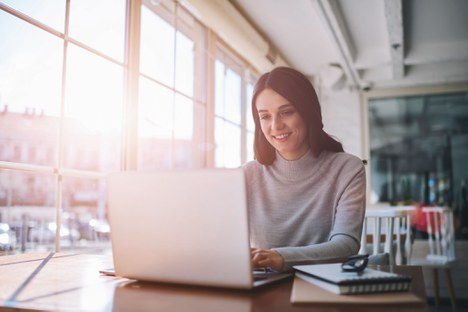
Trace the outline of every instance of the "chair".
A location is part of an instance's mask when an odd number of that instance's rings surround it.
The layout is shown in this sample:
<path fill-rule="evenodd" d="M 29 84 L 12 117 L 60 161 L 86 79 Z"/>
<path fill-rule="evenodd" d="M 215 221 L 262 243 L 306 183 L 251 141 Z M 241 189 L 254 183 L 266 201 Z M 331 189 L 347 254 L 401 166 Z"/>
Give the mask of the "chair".
<path fill-rule="evenodd" d="M 435 306 L 439 306 L 439 288 L 438 271 L 443 269 L 449 293 L 452 310 L 456 310 L 455 292 L 451 275 L 451 268 L 455 263 L 456 259 L 455 248 L 455 240 L 454 227 L 453 212 L 450 208 L 442 207 L 421 207 L 421 216 L 425 224 L 427 235 L 427 239 L 422 254 L 415 254 L 410 260 L 410 265 L 418 265 L 432 269 Z"/>
<path fill-rule="evenodd" d="M 361 242 L 360 254 L 370 253 L 372 255 L 377 255 L 383 252 L 389 255 L 390 264 L 395 265 L 406 264 L 411 255 L 412 249 L 411 222 L 411 216 L 415 210 L 415 206 L 400 206 L 394 207 L 371 208 L 367 209 L 364 221 Z M 369 244 L 372 244 L 372 249 L 369 248 Z M 372 235 L 367 233 L 372 231 Z"/>

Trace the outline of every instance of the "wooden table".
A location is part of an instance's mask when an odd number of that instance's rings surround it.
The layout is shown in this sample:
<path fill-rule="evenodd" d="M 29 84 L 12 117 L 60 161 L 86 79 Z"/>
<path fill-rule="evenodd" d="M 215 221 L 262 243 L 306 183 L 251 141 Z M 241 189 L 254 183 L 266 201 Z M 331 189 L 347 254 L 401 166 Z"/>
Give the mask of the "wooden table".
<path fill-rule="evenodd" d="M 413 275 L 412 292 L 422 299 L 420 303 L 408 305 L 401 304 L 379 305 L 360 304 L 344 305 L 339 303 L 329 304 L 305 304 L 299 305 L 290 303 L 290 298 L 293 278 L 254 290 L 232 290 L 201 287 L 138 282 L 124 278 L 105 276 L 98 273 L 99 269 L 112 267 L 112 259 L 108 256 L 95 255 L 51 253 L 52 254 L 28 254 L 12 255 L 0 257 L 0 311 L 23 310 L 74 311 L 218 311 L 226 312 L 233 311 L 239 312 L 248 311 L 377 311 L 427 311 L 423 274 L 420 267 L 410 266 L 380 267 L 380 269 Z"/>

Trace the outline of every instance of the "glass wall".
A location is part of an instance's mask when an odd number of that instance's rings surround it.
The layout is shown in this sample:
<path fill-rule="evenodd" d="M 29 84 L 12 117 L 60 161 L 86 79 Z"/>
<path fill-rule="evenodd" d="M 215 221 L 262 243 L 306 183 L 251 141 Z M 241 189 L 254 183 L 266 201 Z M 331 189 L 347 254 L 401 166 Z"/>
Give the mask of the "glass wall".
<path fill-rule="evenodd" d="M 105 251 L 110 247 L 107 217 L 105 177 L 107 173 L 122 170 L 148 171 L 169 168 L 234 167 L 252 158 L 251 144 L 253 135 L 251 116 L 246 117 L 254 74 L 249 64 L 240 58 L 219 57 L 234 52 L 177 1 L 78 0 L 13 1 L 1 0 L 0 5 L 0 111 L 0 253 L 21 251 L 58 250 Z M 208 87 L 209 77 L 214 77 L 212 83 L 223 88 Z M 218 98 L 218 92 L 223 92 L 222 103 L 210 99 Z M 223 66 L 221 77 L 213 71 Z"/>
<path fill-rule="evenodd" d="M 371 182 L 372 191 L 371 196 L 374 202 L 388 202 L 392 204 L 416 204 L 447 206 L 453 209 L 458 217 L 458 227 L 461 232 L 464 227 L 468 230 L 468 211 L 466 185 L 468 178 L 468 165 L 466 161 L 468 157 L 468 92 L 376 99 L 368 100 L 369 118 Z"/>

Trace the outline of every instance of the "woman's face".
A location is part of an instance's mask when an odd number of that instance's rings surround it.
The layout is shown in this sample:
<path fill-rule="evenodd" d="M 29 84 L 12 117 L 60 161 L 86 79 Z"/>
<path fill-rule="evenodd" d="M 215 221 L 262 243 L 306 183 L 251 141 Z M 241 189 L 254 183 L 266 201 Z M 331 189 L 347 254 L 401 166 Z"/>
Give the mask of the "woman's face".
<path fill-rule="evenodd" d="M 300 158 L 306 153 L 309 148 L 306 140 L 307 134 L 307 130 L 304 121 L 294 106 L 286 99 L 276 92 L 271 89 L 265 89 L 256 97 L 256 106 L 260 122 L 262 132 L 268 141 L 280 154 L 285 160 L 295 160 Z"/>

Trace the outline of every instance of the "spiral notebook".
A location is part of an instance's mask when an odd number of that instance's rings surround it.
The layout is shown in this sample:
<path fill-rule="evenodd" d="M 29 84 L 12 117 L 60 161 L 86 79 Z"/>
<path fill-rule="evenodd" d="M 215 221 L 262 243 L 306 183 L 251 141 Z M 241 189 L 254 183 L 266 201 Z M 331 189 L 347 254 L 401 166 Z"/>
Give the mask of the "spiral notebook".
<path fill-rule="evenodd" d="M 348 295 L 369 293 L 398 292 L 409 291 L 412 280 L 410 276 L 366 268 L 363 272 L 359 273 L 353 272 L 342 272 L 340 263 L 334 263 L 328 264 L 305 265 L 293 266 L 296 272 L 296 276 L 308 282 L 337 294 L 343 294 Z"/>
<path fill-rule="evenodd" d="M 414 291 L 399 292 L 368 293 L 351 295 L 342 295 L 334 293 L 306 281 L 296 276 L 294 279 L 290 299 L 291 303 L 295 304 L 304 305 L 310 304 L 315 307 L 318 305 L 327 305 L 331 311 L 331 307 L 343 305 L 367 305 L 380 304 L 396 305 L 400 304 L 411 305 L 425 305 L 425 297 L 418 297 Z M 351 306 L 348 307 L 353 310 Z"/>

